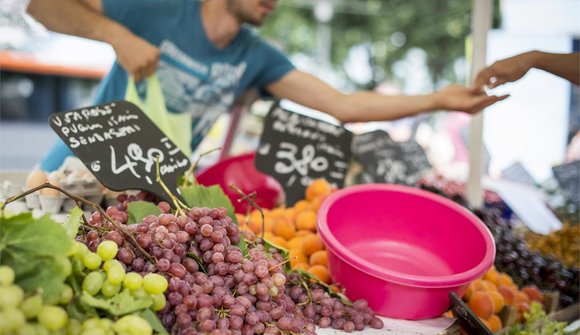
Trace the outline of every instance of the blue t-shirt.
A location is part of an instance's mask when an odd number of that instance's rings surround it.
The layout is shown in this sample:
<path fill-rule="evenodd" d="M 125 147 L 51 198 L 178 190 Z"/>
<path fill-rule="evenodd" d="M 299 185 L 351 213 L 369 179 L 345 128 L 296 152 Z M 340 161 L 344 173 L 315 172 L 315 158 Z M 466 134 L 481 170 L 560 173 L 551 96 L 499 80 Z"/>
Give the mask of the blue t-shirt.
<path fill-rule="evenodd" d="M 251 88 L 263 89 L 269 84 L 275 82 L 295 68 L 283 54 L 260 38 L 248 27 L 244 26 L 228 46 L 222 49 L 217 48 L 209 41 L 201 21 L 199 0 L 102 0 L 105 15 L 122 24 L 139 36 L 159 47 L 161 55 L 157 73 L 162 88 L 168 111 L 174 113 L 189 113 L 193 116 L 192 129 L 192 151 L 196 148 L 219 115 L 230 110 L 233 104 L 241 94 Z M 128 74 L 116 61 L 111 70 L 103 80 L 97 93 L 95 105 L 125 98 Z M 41 162 L 41 168 L 50 171 L 57 169 L 66 157 L 73 154 L 63 142 L 59 141 Z M 142 91 L 145 83 L 138 83 L 138 90 Z"/>

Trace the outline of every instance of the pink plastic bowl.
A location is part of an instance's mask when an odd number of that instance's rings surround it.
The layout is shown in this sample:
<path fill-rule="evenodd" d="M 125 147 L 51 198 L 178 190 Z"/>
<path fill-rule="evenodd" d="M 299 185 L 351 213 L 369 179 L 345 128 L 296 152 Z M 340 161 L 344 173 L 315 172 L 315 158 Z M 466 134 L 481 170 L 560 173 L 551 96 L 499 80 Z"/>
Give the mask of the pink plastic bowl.
<path fill-rule="evenodd" d="M 204 170 L 196 176 L 197 180 L 201 185 L 207 186 L 216 185 L 221 186 L 225 193 L 231 200 L 236 212 L 245 214 L 249 206 L 248 202 L 243 200 L 238 202 L 241 197 L 239 194 L 229 188 L 229 185 L 235 185 L 246 194 L 256 191 L 256 197 L 255 201 L 261 208 L 271 209 L 277 206 L 281 202 L 283 195 L 283 190 L 281 186 L 274 178 L 262 173 L 255 168 L 254 164 L 255 152 L 230 157 L 220 161 Z"/>
<path fill-rule="evenodd" d="M 491 267 L 495 257 L 495 246 L 493 238 L 483 222 L 465 208 L 445 198 L 429 192 L 405 186 L 382 184 L 365 184 L 346 188 L 330 195 L 320 207 L 317 225 L 319 232 L 327 247 L 329 268 L 332 279 L 345 287 L 347 296 L 352 300 L 365 298 L 373 310 L 380 315 L 393 318 L 414 320 L 438 317 L 450 307 L 448 294 L 452 291 L 462 296 L 469 283 L 481 276 Z"/>

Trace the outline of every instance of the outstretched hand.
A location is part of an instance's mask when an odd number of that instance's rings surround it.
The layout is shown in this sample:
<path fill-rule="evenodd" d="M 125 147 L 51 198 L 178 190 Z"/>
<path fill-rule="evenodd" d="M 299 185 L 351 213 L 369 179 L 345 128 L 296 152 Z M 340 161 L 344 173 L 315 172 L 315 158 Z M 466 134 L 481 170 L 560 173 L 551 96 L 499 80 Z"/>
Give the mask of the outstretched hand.
<path fill-rule="evenodd" d="M 124 69 L 137 81 L 144 79 L 154 74 L 157 68 L 160 56 L 160 52 L 158 48 L 141 38 L 134 35 L 130 35 L 117 44 L 113 44 L 113 47 L 117 56 L 117 60 Z"/>
<path fill-rule="evenodd" d="M 506 99 L 509 95 L 496 96 L 494 95 L 488 95 L 484 92 L 476 87 L 477 88 L 470 88 L 460 85 L 451 85 L 436 93 L 435 94 L 439 106 L 444 109 L 454 111 L 462 111 L 470 114 L 474 114 L 499 101 Z"/>
<path fill-rule="evenodd" d="M 485 86 L 493 88 L 508 82 L 512 82 L 516 81 L 525 75 L 531 67 L 531 59 L 532 55 L 529 53 L 526 53 L 518 55 L 512 57 L 497 61 L 482 70 L 477 74 L 474 85 L 481 90 Z"/>

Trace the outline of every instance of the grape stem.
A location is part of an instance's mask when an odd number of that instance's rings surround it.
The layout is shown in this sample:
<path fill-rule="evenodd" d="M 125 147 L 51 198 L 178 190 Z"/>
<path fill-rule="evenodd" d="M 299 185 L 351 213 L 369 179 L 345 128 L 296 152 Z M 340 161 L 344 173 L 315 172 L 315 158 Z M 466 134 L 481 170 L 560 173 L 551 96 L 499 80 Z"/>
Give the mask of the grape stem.
<path fill-rule="evenodd" d="M 84 198 L 74 195 L 58 186 L 53 185 L 48 182 L 25 191 L 20 194 L 10 197 L 4 202 L 0 208 L 0 211 L 3 211 L 6 205 L 10 203 L 18 200 L 28 195 L 45 188 L 50 188 L 58 191 L 64 194 L 68 197 L 76 202 L 79 207 L 83 204 L 88 206 L 97 211 L 118 230 L 127 236 L 132 243 L 144 256 L 146 258 L 154 264 L 156 263 L 153 257 L 142 248 L 137 242 L 133 235 L 116 222 L 98 205 Z M 89 225 L 83 213 L 82 217 L 85 225 Z"/>
<path fill-rule="evenodd" d="M 206 152 L 200 154 L 200 155 L 187 171 L 185 172 L 184 177 L 184 181 L 182 186 L 186 187 L 188 186 L 192 186 L 197 183 L 194 173 L 197 168 L 202 157 L 203 157 L 215 151 L 220 150 L 221 150 L 221 147 L 217 147 Z"/>
<path fill-rule="evenodd" d="M 248 195 L 246 194 L 240 189 L 236 186 L 230 183 L 229 188 L 239 194 L 242 198 L 243 199 L 238 199 L 238 202 L 245 200 L 249 202 L 251 207 L 252 207 L 259 211 L 260 215 L 261 215 L 262 229 L 261 235 L 263 238 L 265 231 L 265 219 L 263 210 L 255 201 L 256 193 L 255 191 L 251 193 Z"/>
<path fill-rule="evenodd" d="M 268 271 L 272 271 L 272 270 L 293 260 L 295 260 L 299 257 L 296 256 L 294 256 L 290 259 L 286 260 L 285 261 L 278 264 L 268 269 Z"/>
<path fill-rule="evenodd" d="M 159 156 L 157 156 L 156 161 L 156 183 L 157 181 L 168 195 L 174 204 L 176 208 L 177 213 L 178 213 L 183 216 L 187 215 L 183 212 L 183 208 L 188 209 L 188 206 L 185 204 L 174 195 L 169 189 L 166 185 L 161 178 L 160 173 L 160 165 Z"/>

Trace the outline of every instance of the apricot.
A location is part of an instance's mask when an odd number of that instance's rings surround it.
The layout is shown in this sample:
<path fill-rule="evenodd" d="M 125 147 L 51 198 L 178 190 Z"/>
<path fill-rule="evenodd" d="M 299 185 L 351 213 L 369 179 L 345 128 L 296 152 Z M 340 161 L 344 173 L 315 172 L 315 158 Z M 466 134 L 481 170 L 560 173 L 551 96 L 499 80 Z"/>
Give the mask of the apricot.
<path fill-rule="evenodd" d="M 497 291 L 495 290 L 493 291 L 489 291 L 488 293 L 492 299 L 494 303 L 494 313 L 496 314 L 500 312 L 503 308 L 505 304 L 505 299 L 502 297 L 504 296 Z"/>
<path fill-rule="evenodd" d="M 313 181 L 306 189 L 305 194 L 306 200 L 311 201 L 315 198 L 321 196 L 326 196 L 331 193 L 332 189 L 331 185 L 323 178 L 320 178 Z"/>
<path fill-rule="evenodd" d="M 308 269 L 308 272 L 312 274 L 318 278 L 318 279 L 327 284 L 330 284 L 331 280 L 330 279 L 330 275 L 327 268 L 325 266 L 321 265 L 314 265 Z"/>
<path fill-rule="evenodd" d="M 301 230 L 303 229 L 305 230 L 316 231 L 316 221 L 317 217 L 316 213 L 312 210 L 307 210 L 300 213 L 296 216 L 296 228 Z"/>
<path fill-rule="evenodd" d="M 487 291 L 475 291 L 472 295 L 471 299 L 469 300 L 468 305 L 476 315 L 486 320 L 493 314 L 495 309 L 494 302 L 492 298 Z"/>
<path fill-rule="evenodd" d="M 308 235 L 304 236 L 303 242 L 301 250 L 304 255 L 309 256 L 315 252 L 324 249 L 324 244 L 322 240 L 318 234 L 310 234 L 312 235 Z"/>
<path fill-rule="evenodd" d="M 509 305 L 513 305 L 517 291 L 515 290 L 510 286 L 499 286 L 498 288 L 498 292 L 503 296 L 505 304 Z"/>
<path fill-rule="evenodd" d="M 514 298 L 514 304 L 516 304 L 522 302 L 529 304 L 530 303 L 530 299 L 528 295 L 525 292 L 521 291 L 517 291 Z"/>
<path fill-rule="evenodd" d="M 328 260 L 328 255 L 326 250 L 320 250 L 311 254 L 309 259 L 310 265 L 314 266 L 315 265 L 320 265 L 327 266 Z"/>
<path fill-rule="evenodd" d="M 490 318 L 486 320 L 489 326 L 489 329 L 493 332 L 495 333 L 499 331 L 503 328 L 502 322 L 498 315 L 493 314 Z"/>
<path fill-rule="evenodd" d="M 285 239 L 285 240 L 289 240 L 291 239 L 295 236 L 296 230 L 294 224 L 290 221 L 282 217 L 280 217 L 277 221 L 273 223 L 272 228 L 272 233 L 277 236 L 279 236 Z"/>
<path fill-rule="evenodd" d="M 543 294 L 536 286 L 532 285 L 529 285 L 524 287 L 520 290 L 523 292 L 528 296 L 531 301 L 536 301 L 542 303 L 543 301 Z"/>

